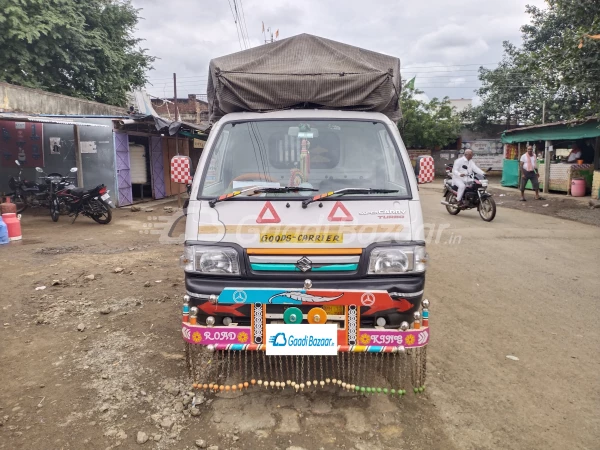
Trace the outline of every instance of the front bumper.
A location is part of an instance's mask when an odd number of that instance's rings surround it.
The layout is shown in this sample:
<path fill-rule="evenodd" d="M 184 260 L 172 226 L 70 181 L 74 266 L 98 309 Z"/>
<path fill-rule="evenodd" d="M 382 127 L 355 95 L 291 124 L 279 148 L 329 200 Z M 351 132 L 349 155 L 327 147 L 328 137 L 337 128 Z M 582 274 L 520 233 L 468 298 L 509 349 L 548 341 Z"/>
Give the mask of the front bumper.
<path fill-rule="evenodd" d="M 418 329 L 411 329 L 404 331 L 398 330 L 359 328 L 355 337 L 349 336 L 347 328 L 338 330 L 338 352 L 393 353 L 402 352 L 407 349 L 423 347 L 429 343 L 429 327 L 422 327 Z M 192 344 L 210 346 L 214 350 L 241 351 L 266 351 L 266 345 L 252 342 L 255 338 L 255 332 L 254 327 L 227 326 L 211 327 L 204 325 L 194 325 L 184 322 L 182 326 L 182 335 L 185 342 Z"/>
<path fill-rule="evenodd" d="M 402 322 L 412 322 L 414 313 L 419 309 L 423 296 L 425 276 L 424 274 L 407 277 L 383 278 L 374 277 L 346 280 L 314 279 L 309 293 L 319 296 L 321 292 L 331 296 L 344 295 L 343 300 L 325 303 L 329 305 L 355 305 L 360 312 L 360 326 L 375 326 L 377 318 L 384 318 L 386 322 L 385 328 L 398 328 Z M 267 305 L 266 313 L 274 319 L 283 314 L 287 305 L 297 306 L 306 314 L 310 308 L 316 306 L 320 302 L 289 299 L 290 293 L 298 293 L 299 280 L 280 280 L 270 281 L 250 279 L 237 280 L 233 279 L 211 279 L 186 275 L 186 290 L 191 299 L 190 305 L 199 308 L 199 323 L 208 316 L 216 317 L 216 325 L 220 325 L 224 317 L 230 317 L 240 325 L 249 325 L 252 314 L 250 306 L 254 301 L 235 302 L 230 298 L 230 302 L 226 303 L 222 294 L 226 291 L 230 297 L 236 291 L 253 292 L 262 295 L 269 294 L 265 300 Z M 374 303 L 360 301 L 363 294 L 372 295 L 375 299 Z M 219 300 L 213 304 L 209 300 L 212 296 L 218 296 Z M 267 301 L 271 296 L 275 296 L 275 301 Z M 229 288 L 233 285 L 243 287 Z"/>
<path fill-rule="evenodd" d="M 191 344 L 209 345 L 218 350 L 264 350 L 266 330 L 269 323 L 282 323 L 286 321 L 284 312 L 288 308 L 294 308 L 294 314 L 302 313 L 301 323 L 337 323 L 338 351 L 361 352 L 395 352 L 399 349 L 425 346 L 429 338 L 428 326 L 429 322 L 428 301 L 423 301 L 423 322 L 419 311 L 422 302 L 391 295 L 386 291 L 340 290 L 317 289 L 312 287 L 310 280 L 306 280 L 305 288 L 225 288 L 218 296 L 214 295 L 207 301 L 196 302 L 198 306 L 190 308 L 191 301 L 184 305 L 182 333 L 185 341 Z M 373 317 L 387 317 L 389 311 L 401 311 L 395 314 L 408 318 L 411 310 L 410 320 L 405 320 L 399 325 L 386 324 L 376 327 Z M 221 327 L 216 318 L 217 314 L 230 317 L 232 323 Z M 319 322 L 314 322 L 314 313 L 319 313 Z M 363 320 L 363 312 L 371 319 Z"/>

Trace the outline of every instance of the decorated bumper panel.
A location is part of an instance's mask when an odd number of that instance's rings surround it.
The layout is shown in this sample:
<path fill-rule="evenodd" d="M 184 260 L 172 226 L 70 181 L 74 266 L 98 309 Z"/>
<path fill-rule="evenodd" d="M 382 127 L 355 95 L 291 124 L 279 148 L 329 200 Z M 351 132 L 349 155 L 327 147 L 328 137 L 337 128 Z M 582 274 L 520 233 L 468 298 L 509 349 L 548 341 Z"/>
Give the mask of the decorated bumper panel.
<path fill-rule="evenodd" d="M 400 347 L 406 349 L 422 347 L 429 343 L 429 327 L 404 331 L 394 330 L 359 329 L 358 345 L 338 345 L 338 352 L 393 352 Z M 211 345 L 218 350 L 258 351 L 266 349 L 264 344 L 255 344 L 251 342 L 252 327 L 241 327 L 237 326 L 231 327 L 210 327 L 202 325 L 194 325 L 187 323 L 182 323 L 182 337 L 188 344 Z"/>

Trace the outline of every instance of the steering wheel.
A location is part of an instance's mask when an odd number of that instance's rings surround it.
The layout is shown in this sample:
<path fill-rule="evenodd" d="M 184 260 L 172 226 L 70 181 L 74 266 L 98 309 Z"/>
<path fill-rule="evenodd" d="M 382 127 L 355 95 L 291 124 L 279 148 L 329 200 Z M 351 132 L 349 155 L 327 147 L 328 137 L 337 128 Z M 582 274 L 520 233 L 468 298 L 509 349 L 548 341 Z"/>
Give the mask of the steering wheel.
<path fill-rule="evenodd" d="M 238 176 L 231 181 L 228 187 L 228 190 L 232 188 L 234 180 L 235 181 L 247 181 L 259 179 L 263 178 L 270 182 L 278 182 L 278 180 L 268 175 L 257 173 L 247 173 Z"/>

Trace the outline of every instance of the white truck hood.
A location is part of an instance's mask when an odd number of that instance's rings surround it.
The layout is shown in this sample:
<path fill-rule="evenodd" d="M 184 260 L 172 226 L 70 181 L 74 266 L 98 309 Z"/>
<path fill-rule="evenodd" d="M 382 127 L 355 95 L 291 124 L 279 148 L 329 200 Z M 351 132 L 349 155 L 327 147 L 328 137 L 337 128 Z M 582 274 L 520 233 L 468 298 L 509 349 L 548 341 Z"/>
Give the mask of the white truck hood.
<path fill-rule="evenodd" d="M 249 199 L 232 200 L 217 203 L 214 208 L 210 207 L 207 201 L 195 202 L 199 210 L 188 216 L 187 232 L 188 240 L 196 233 L 198 241 L 209 242 L 226 242 L 235 243 L 245 248 L 365 248 L 376 242 L 397 241 L 408 241 L 418 238 L 413 232 L 415 225 L 423 223 L 421 216 L 411 219 L 411 211 L 414 216 L 414 201 L 389 199 L 381 200 L 348 200 L 341 197 L 321 201 L 322 207 L 316 202 L 310 204 L 304 210 L 300 201 Z"/>

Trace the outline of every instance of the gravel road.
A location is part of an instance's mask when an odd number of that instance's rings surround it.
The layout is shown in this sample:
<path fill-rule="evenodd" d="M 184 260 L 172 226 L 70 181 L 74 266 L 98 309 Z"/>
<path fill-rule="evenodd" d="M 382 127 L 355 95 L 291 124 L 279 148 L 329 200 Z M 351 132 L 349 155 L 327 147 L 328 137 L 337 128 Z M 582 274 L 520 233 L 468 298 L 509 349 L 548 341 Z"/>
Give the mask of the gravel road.
<path fill-rule="evenodd" d="M 484 223 L 473 210 L 450 217 L 440 203 L 439 185 L 422 187 L 425 220 L 432 230 L 429 245 L 431 261 L 425 294 L 432 301 L 427 393 L 392 401 L 385 397 L 353 397 L 327 391 L 304 394 L 253 392 L 238 396 L 208 398 L 188 396 L 179 325 L 183 277 L 177 263 L 181 246 L 161 244 L 153 232 L 174 216 L 155 203 L 152 212 L 117 210 L 112 224 L 103 227 L 81 217 L 74 225 L 64 218 L 54 225 L 47 216 L 25 214 L 23 219 L 24 241 L 20 244 L 0 247 L 0 449 L 107 449 L 111 448 L 188 449 L 208 447 L 223 449 L 474 449 L 597 449 L 600 432 L 600 328 L 598 260 L 600 256 L 600 233 L 597 227 L 555 217 L 500 207 L 493 223 Z"/>

